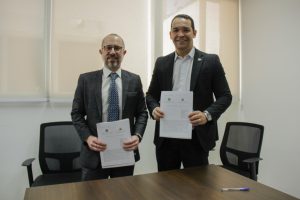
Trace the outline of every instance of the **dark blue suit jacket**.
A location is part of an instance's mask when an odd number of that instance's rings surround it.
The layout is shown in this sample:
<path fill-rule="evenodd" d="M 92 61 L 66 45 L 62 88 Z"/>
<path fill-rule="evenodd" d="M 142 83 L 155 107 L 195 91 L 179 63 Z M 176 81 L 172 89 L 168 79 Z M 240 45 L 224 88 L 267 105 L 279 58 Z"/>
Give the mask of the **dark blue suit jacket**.
<path fill-rule="evenodd" d="M 90 135 L 97 136 L 96 123 L 102 122 L 102 80 L 103 70 L 97 70 L 99 71 L 90 72 L 80 75 L 74 97 L 71 115 L 74 125 L 83 143 L 80 157 L 82 166 L 83 167 L 91 169 L 95 169 L 100 163 L 100 159 L 99 152 L 91 151 L 85 141 Z M 122 119 L 129 118 L 130 124 L 131 134 L 139 133 L 143 136 L 146 127 L 148 116 L 141 80 L 139 76 L 125 70 L 121 70 L 122 84 Z M 135 152 L 135 160 L 137 161 L 140 159 L 138 149 Z"/>
<path fill-rule="evenodd" d="M 232 100 L 232 96 L 226 79 L 224 70 L 217 55 L 208 54 L 195 49 L 195 52 L 192 70 L 190 87 L 190 91 L 193 91 L 193 110 L 198 110 L 202 111 L 207 110 L 212 116 L 213 120 L 202 126 L 196 126 L 193 130 L 193 138 L 198 139 L 202 147 L 206 151 L 211 150 L 215 145 L 215 141 L 218 140 L 218 135 L 217 120 L 220 116 L 230 105 Z M 172 83 L 175 52 L 163 57 L 159 57 L 156 61 L 150 85 L 146 95 L 147 106 L 151 115 L 154 108 L 161 105 L 159 104 L 161 91 L 172 91 L 173 83 Z M 156 122 L 154 142 L 157 147 L 163 143 L 164 138 L 159 137 L 159 122 Z"/>

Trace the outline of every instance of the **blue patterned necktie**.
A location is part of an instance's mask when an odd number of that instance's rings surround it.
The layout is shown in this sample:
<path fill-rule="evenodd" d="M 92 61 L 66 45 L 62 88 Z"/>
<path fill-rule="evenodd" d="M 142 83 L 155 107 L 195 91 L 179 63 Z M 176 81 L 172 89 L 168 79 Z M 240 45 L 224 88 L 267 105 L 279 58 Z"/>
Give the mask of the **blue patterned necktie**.
<path fill-rule="evenodd" d="M 117 88 L 116 81 L 114 81 L 118 78 L 118 74 L 114 73 L 111 73 L 110 76 L 111 80 L 110 89 L 109 87 L 108 104 L 109 102 L 108 109 L 108 121 L 114 121 L 119 120 L 119 101 Z"/>

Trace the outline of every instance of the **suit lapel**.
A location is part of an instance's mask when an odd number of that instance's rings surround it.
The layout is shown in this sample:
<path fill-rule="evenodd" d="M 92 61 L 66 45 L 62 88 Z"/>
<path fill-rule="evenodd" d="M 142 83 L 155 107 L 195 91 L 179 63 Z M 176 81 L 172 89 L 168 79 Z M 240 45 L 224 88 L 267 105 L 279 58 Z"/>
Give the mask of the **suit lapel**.
<path fill-rule="evenodd" d="M 201 67 L 202 67 L 204 54 L 198 50 L 196 49 L 195 48 L 195 53 L 193 63 L 191 77 L 190 90 L 193 91 L 195 87 L 197 80 L 197 78 L 199 74 Z"/>
<path fill-rule="evenodd" d="M 126 101 L 127 93 L 129 85 L 129 78 L 126 73 L 122 70 L 121 69 L 122 87 L 122 110 L 123 112 Z"/>
<path fill-rule="evenodd" d="M 164 79 L 163 79 L 165 82 L 166 89 L 167 91 L 171 91 L 173 87 L 173 75 L 174 63 L 175 53 L 172 53 L 168 58 L 165 64 L 166 68 L 166 70 L 164 74 L 163 72 L 164 76 Z"/>
<path fill-rule="evenodd" d="M 96 90 L 95 93 L 96 101 L 98 109 L 99 115 L 100 113 L 100 117 L 102 120 L 102 82 L 103 70 L 100 70 L 99 73 L 96 73 L 96 78 L 95 76 L 96 82 L 95 80 L 96 87 L 95 85 Z"/>

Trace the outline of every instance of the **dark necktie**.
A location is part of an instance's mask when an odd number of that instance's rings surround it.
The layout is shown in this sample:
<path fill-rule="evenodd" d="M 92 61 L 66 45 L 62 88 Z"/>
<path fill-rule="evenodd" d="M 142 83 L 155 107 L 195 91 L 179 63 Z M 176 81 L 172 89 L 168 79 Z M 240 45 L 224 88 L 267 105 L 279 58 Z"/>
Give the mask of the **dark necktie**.
<path fill-rule="evenodd" d="M 119 120 L 119 101 L 117 88 L 116 81 L 114 81 L 118 78 L 118 74 L 114 73 L 111 73 L 110 76 L 111 80 L 110 89 L 109 87 L 108 104 L 109 102 L 108 109 L 108 121 L 114 121 Z"/>

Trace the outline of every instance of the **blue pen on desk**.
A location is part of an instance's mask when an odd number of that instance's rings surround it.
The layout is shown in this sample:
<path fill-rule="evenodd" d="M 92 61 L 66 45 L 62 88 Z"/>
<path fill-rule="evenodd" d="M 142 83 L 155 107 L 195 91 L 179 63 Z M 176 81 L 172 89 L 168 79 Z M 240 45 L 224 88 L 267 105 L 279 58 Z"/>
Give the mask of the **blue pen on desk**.
<path fill-rule="evenodd" d="M 248 191 L 251 189 L 248 187 L 241 187 L 237 188 L 223 188 L 221 189 L 222 193 L 224 191 Z"/>

